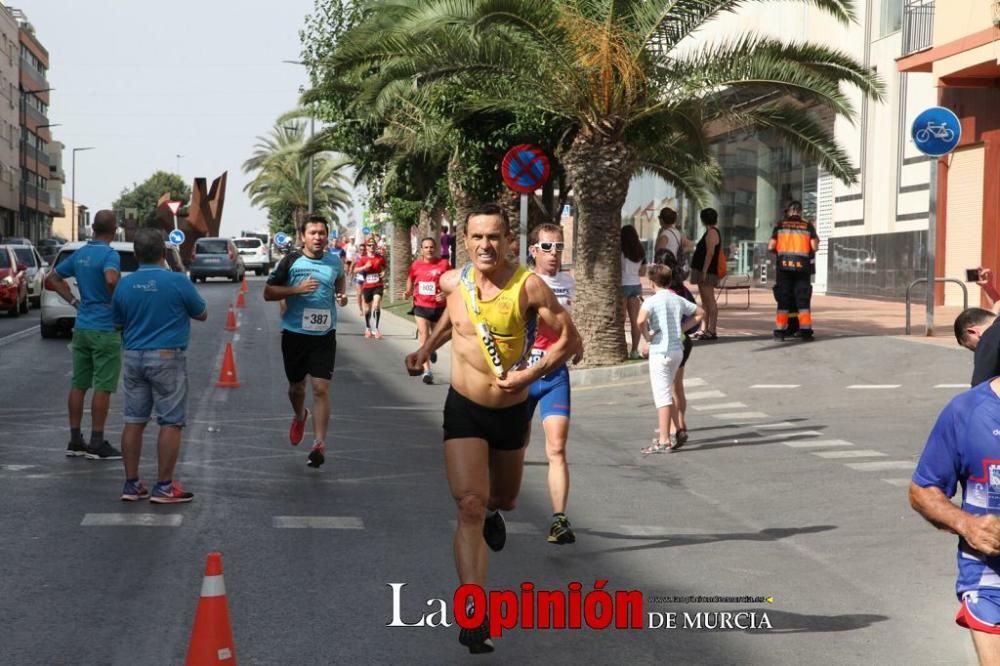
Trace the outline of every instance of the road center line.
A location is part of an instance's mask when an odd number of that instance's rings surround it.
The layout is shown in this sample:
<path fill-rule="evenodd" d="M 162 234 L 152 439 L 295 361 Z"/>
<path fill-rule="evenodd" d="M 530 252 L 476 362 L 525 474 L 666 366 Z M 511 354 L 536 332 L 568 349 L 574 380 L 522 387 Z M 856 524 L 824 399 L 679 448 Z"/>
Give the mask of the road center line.
<path fill-rule="evenodd" d="M 856 450 L 850 449 L 848 450 L 840 450 L 828 451 L 812 452 L 812 455 L 822 458 L 828 459 L 851 458 L 874 457 L 887 457 L 887 454 L 875 450 L 867 449 Z"/>
<path fill-rule="evenodd" d="M 714 417 L 721 420 L 759 419 L 770 418 L 766 413 L 760 412 L 754 412 L 736 412 L 721 414 L 713 414 Z"/>
<path fill-rule="evenodd" d="M 124 513 L 87 513 L 81 522 L 81 526 L 107 526 L 111 527 L 122 526 L 161 527 L 180 527 L 184 516 L 177 514 Z"/>
<path fill-rule="evenodd" d="M 719 403 L 704 405 L 692 405 L 691 408 L 696 411 L 705 411 L 725 409 L 736 409 L 747 408 L 747 405 L 741 402 L 731 402 L 727 403 Z"/>
<path fill-rule="evenodd" d="M 901 384 L 856 384 L 845 387 L 850 390 L 884 390 L 900 388 Z"/>
<path fill-rule="evenodd" d="M 876 462 L 845 463 L 847 466 L 858 471 L 873 471 L 896 470 L 911 470 L 915 468 L 916 463 L 911 461 L 880 461 Z"/>
<path fill-rule="evenodd" d="M 359 517 L 349 516 L 345 517 L 333 516 L 274 516 L 272 522 L 273 528 L 310 529 L 348 529 L 359 530 L 364 529 L 363 520 Z"/>
<path fill-rule="evenodd" d="M 751 386 L 748 388 L 755 389 L 793 389 L 798 388 L 802 385 L 796 384 L 756 384 Z"/>
<path fill-rule="evenodd" d="M 854 446 L 851 442 L 844 440 L 835 440 L 816 440 L 794 441 L 784 442 L 785 445 L 792 448 L 813 448 L 836 447 L 845 447 Z"/>

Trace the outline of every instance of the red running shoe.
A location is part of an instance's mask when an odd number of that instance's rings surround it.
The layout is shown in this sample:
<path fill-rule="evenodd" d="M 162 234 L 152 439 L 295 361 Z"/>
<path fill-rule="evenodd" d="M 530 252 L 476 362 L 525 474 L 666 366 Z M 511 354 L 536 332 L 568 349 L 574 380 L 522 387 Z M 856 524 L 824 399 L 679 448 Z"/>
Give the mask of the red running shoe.
<path fill-rule="evenodd" d="M 289 440 L 291 445 L 296 446 L 302 442 L 304 437 L 305 424 L 308 420 L 310 413 L 306 408 L 304 417 L 301 421 L 296 417 L 293 416 L 293 419 L 289 431 Z"/>

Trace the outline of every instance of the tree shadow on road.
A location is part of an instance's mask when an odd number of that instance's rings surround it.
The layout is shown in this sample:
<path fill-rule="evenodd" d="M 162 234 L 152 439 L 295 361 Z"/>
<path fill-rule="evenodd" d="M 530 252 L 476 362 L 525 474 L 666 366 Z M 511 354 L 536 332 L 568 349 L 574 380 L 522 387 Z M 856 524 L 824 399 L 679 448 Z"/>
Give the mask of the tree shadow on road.
<path fill-rule="evenodd" d="M 672 452 L 678 454 L 692 453 L 701 450 L 711 450 L 734 447 L 742 447 L 773 444 L 788 442 L 803 441 L 817 438 L 816 435 L 806 435 L 800 434 L 782 437 L 768 432 L 766 437 L 759 438 L 752 433 L 744 434 L 740 432 L 726 435 L 703 439 L 692 438 L 683 449 Z M 809 426 L 815 430 L 824 430 L 827 426 Z"/>
<path fill-rule="evenodd" d="M 606 554 L 657 549 L 681 546 L 702 545 L 733 541 L 771 542 L 797 535 L 819 533 L 838 529 L 837 525 L 817 525 L 815 526 L 779 528 L 766 528 L 756 532 L 742 532 L 709 534 L 657 535 L 630 535 L 606 531 L 591 530 L 584 528 L 576 530 L 591 536 L 631 541 L 655 542 L 596 551 L 595 554 Z"/>

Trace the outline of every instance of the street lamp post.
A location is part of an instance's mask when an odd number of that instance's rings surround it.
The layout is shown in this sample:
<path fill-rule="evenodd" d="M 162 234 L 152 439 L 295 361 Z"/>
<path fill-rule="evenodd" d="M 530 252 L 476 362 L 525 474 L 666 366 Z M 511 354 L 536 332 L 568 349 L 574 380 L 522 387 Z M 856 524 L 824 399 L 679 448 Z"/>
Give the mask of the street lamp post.
<path fill-rule="evenodd" d="M 77 223 L 76 219 L 77 215 L 77 202 L 75 198 L 76 165 L 76 153 L 80 151 L 92 150 L 96 147 L 88 146 L 90 147 L 80 147 L 72 149 L 72 170 L 71 193 L 72 205 L 71 226 L 71 236 L 77 235 Z"/>

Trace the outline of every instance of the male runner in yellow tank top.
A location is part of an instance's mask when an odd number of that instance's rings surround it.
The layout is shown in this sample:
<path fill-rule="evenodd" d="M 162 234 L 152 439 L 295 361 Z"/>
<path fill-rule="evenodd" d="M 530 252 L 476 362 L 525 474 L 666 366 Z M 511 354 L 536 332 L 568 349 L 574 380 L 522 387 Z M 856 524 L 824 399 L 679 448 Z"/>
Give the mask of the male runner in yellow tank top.
<path fill-rule="evenodd" d="M 463 230 L 471 265 L 444 273 L 439 284 L 446 297 L 446 310 L 422 347 L 405 358 L 407 369 L 414 376 L 421 374 L 430 354 L 450 339 L 452 358 L 451 386 L 444 409 L 444 442 L 447 479 L 459 511 L 453 551 L 460 583 L 485 586 L 487 570 L 487 545 L 496 552 L 503 548 L 507 532 L 499 510 L 512 510 L 520 489 L 530 416 L 527 405 L 530 384 L 564 364 L 579 347 L 579 336 L 568 315 L 543 279 L 506 259 L 512 239 L 506 212 L 497 204 L 486 204 L 469 212 Z M 544 322 L 557 339 L 539 363 L 526 367 L 536 320 Z M 459 641 L 474 653 L 493 651 L 487 620 L 477 629 L 462 629 Z"/>

